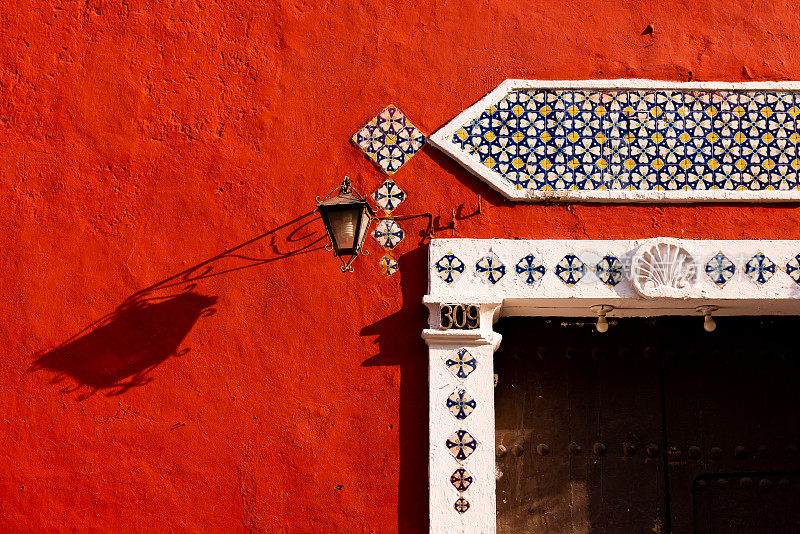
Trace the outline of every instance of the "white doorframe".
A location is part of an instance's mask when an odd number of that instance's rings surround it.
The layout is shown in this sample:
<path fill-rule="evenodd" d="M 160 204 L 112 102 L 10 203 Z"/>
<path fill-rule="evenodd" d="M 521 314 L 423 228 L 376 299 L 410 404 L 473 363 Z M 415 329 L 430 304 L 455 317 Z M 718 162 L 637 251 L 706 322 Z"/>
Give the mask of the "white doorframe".
<path fill-rule="evenodd" d="M 778 240 L 725 241 L 657 238 L 642 240 L 518 240 L 434 239 L 430 245 L 428 266 L 429 288 L 423 302 L 429 309 L 429 327 L 421 334 L 429 346 L 429 503 L 430 533 L 492 533 L 496 531 L 495 481 L 495 429 L 493 356 L 502 338 L 492 327 L 500 316 L 539 316 L 594 317 L 598 305 L 614 306 L 608 317 L 639 317 L 677 315 L 697 315 L 699 326 L 703 321 L 698 306 L 714 306 L 714 316 L 759 315 L 800 315 L 800 241 Z M 449 304 L 476 305 L 481 325 L 473 330 L 442 329 L 440 307 Z"/>

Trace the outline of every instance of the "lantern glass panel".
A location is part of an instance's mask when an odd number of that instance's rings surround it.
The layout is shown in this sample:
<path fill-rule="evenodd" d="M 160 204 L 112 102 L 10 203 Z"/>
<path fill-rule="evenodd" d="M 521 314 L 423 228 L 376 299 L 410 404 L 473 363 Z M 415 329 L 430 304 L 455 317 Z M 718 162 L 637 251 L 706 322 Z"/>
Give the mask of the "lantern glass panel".
<path fill-rule="evenodd" d="M 328 218 L 334 243 L 333 244 L 336 251 L 352 249 L 355 247 L 356 227 L 361 210 L 357 209 L 347 209 L 343 210 L 333 210 L 328 213 Z"/>
<path fill-rule="evenodd" d="M 359 231 L 356 237 L 357 241 L 353 242 L 356 247 L 356 251 L 360 251 L 366 237 L 371 220 L 369 212 L 369 207 L 365 204 L 364 208 L 360 211 L 360 226 Z"/>

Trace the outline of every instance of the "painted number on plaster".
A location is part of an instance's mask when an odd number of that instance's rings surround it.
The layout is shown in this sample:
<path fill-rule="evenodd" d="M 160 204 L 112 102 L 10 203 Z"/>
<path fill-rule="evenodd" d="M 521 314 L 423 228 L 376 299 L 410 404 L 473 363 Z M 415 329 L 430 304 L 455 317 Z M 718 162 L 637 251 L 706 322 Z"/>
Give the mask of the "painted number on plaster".
<path fill-rule="evenodd" d="M 479 307 L 473 304 L 469 305 L 463 304 L 446 304 L 441 306 L 440 311 L 440 322 L 442 330 L 456 329 L 467 330 L 479 328 L 480 324 Z"/>

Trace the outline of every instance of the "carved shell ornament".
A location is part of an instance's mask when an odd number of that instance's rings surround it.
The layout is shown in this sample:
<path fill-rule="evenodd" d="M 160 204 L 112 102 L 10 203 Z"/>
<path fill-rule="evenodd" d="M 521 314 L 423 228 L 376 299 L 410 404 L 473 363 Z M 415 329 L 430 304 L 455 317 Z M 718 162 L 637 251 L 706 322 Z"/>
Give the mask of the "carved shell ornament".
<path fill-rule="evenodd" d="M 690 252 L 679 239 L 659 238 L 643 242 L 632 259 L 631 274 L 634 287 L 639 294 L 647 298 L 683 298 L 688 296 L 698 283 L 700 270 L 699 263 L 695 255 Z"/>

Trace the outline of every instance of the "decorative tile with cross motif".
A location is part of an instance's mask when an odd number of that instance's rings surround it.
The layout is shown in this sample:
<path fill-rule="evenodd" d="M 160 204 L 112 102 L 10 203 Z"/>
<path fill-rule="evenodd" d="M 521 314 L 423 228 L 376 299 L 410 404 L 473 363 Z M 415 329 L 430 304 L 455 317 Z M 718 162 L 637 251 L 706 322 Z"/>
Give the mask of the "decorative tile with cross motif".
<path fill-rule="evenodd" d="M 473 355 L 465 348 L 462 348 L 457 351 L 455 355 L 445 359 L 445 364 L 456 377 L 460 379 L 465 379 L 477 368 L 477 361 Z"/>
<path fill-rule="evenodd" d="M 789 277 L 798 284 L 800 284 L 800 253 L 787 262 L 785 270 Z"/>
<path fill-rule="evenodd" d="M 352 140 L 379 169 L 388 175 L 392 175 L 396 172 L 421 149 L 425 142 L 425 137 L 395 105 L 391 104 L 384 109 L 357 132 L 353 135 Z"/>
<path fill-rule="evenodd" d="M 470 505 L 468 501 L 462 496 L 456 500 L 454 504 L 454 508 L 457 512 L 462 514 L 468 511 Z"/>
<path fill-rule="evenodd" d="M 516 273 L 522 277 L 526 284 L 531 285 L 538 284 L 542 277 L 545 275 L 546 269 L 542 262 L 531 253 L 525 256 L 516 264 L 515 269 Z"/>
<path fill-rule="evenodd" d="M 734 264 L 724 253 L 720 251 L 711 258 L 705 265 L 705 272 L 718 287 L 722 287 L 735 275 L 736 269 Z"/>
<path fill-rule="evenodd" d="M 496 284 L 505 274 L 506 268 L 498 256 L 493 253 L 490 253 L 479 260 L 476 264 L 476 271 L 479 275 L 492 284 Z"/>
<path fill-rule="evenodd" d="M 451 475 L 450 480 L 451 484 L 455 487 L 457 491 L 462 492 L 466 491 L 472 483 L 473 479 L 464 468 L 459 468 Z"/>
<path fill-rule="evenodd" d="M 405 237 L 404 231 L 396 221 L 384 219 L 378 223 L 373 233 L 374 238 L 384 249 L 391 250 L 395 248 Z"/>
<path fill-rule="evenodd" d="M 582 279 L 586 272 L 586 266 L 575 254 L 569 253 L 562 258 L 555 267 L 555 274 L 568 286 L 573 286 L 576 284 Z"/>
<path fill-rule="evenodd" d="M 456 419 L 462 420 L 469 416 L 474 410 L 477 404 L 473 397 L 463 389 L 458 389 L 449 396 L 446 401 L 446 405 L 449 411 L 454 415 Z"/>
<path fill-rule="evenodd" d="M 437 274 L 446 284 L 451 284 L 457 280 L 465 270 L 465 264 L 450 251 L 436 262 L 435 266 Z"/>
<path fill-rule="evenodd" d="M 398 269 L 398 265 L 397 261 L 392 255 L 386 254 L 379 259 L 379 269 L 381 273 L 385 276 L 392 276 Z"/>
<path fill-rule="evenodd" d="M 386 179 L 381 185 L 373 194 L 373 198 L 380 208 L 387 213 L 390 213 L 398 207 L 406 198 L 406 193 L 397 185 L 395 181 L 391 179 Z"/>
<path fill-rule="evenodd" d="M 462 461 L 469 457 L 476 449 L 478 444 L 474 437 L 467 430 L 458 430 L 446 440 L 445 445 L 456 460 Z"/>
<path fill-rule="evenodd" d="M 744 267 L 744 272 L 757 284 L 762 285 L 769 281 L 776 272 L 776 265 L 768 258 L 764 254 L 759 252 L 748 261 Z"/>
<path fill-rule="evenodd" d="M 595 267 L 595 273 L 602 283 L 610 287 L 616 286 L 622 279 L 624 274 L 622 262 L 615 255 L 605 255 L 597 264 Z"/>

